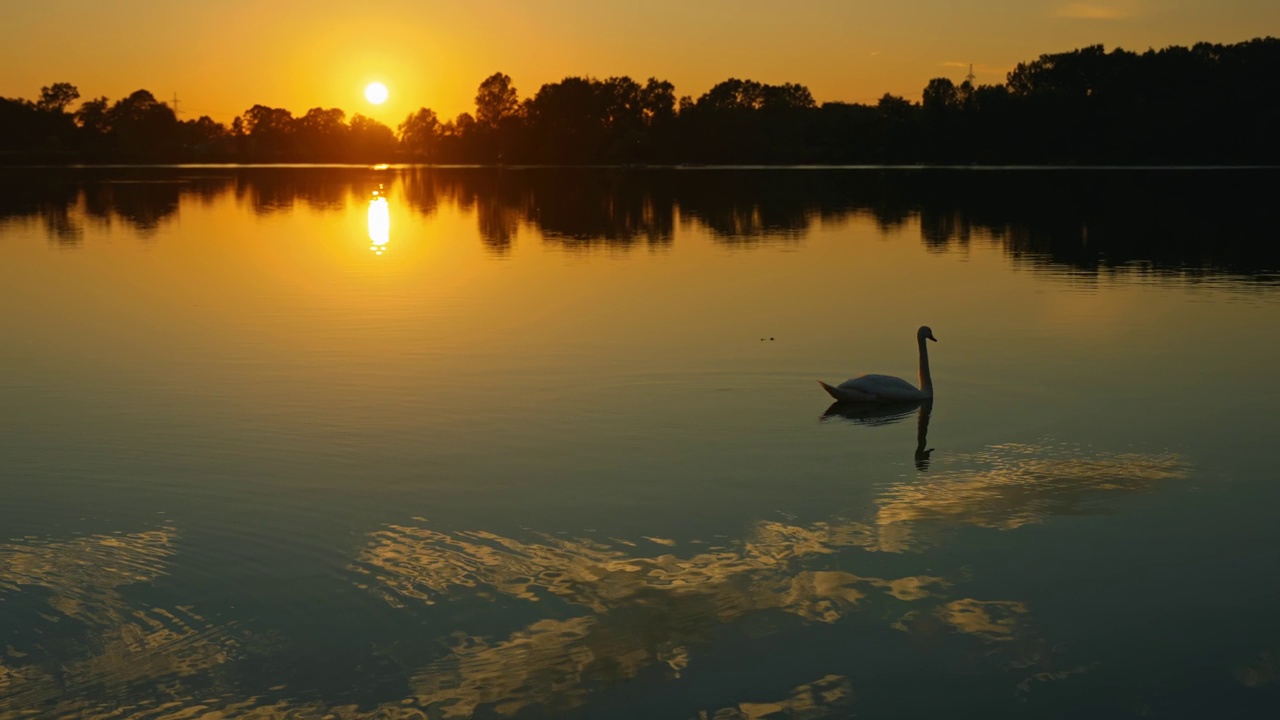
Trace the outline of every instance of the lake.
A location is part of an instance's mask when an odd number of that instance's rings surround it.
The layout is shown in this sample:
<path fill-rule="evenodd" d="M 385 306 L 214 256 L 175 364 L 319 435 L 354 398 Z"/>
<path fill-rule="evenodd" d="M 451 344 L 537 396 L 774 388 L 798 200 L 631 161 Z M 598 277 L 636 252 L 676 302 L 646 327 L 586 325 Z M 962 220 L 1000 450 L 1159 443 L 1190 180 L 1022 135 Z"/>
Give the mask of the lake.
<path fill-rule="evenodd" d="M 408 718 L 1275 717 L 1280 707 L 1280 495 L 1275 466 L 1280 390 L 1280 213 L 1273 195 L 1280 171 L 1020 169 L 530 169 L 379 167 L 5 169 L 0 186 L 0 718 Z M 835 405 L 820 386 L 872 371 L 917 380 L 916 329 L 929 325 L 934 402 L 883 409 Z"/>

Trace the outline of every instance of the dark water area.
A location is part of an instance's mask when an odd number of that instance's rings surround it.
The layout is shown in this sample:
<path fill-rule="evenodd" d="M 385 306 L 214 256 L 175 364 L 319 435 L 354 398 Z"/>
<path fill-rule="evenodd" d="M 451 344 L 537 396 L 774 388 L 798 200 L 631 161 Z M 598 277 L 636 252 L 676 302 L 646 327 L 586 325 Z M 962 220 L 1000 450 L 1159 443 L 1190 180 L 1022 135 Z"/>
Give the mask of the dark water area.
<path fill-rule="evenodd" d="M 0 718 L 413 718 L 1274 717 L 1280 706 L 1280 535 L 1272 453 L 1280 392 L 1280 257 L 1274 169 L 716 168 L 124 167 L 0 170 Z M 929 325 L 934 401 L 872 408 L 835 404 L 819 386 L 871 371 L 916 381 L 918 326 Z"/>

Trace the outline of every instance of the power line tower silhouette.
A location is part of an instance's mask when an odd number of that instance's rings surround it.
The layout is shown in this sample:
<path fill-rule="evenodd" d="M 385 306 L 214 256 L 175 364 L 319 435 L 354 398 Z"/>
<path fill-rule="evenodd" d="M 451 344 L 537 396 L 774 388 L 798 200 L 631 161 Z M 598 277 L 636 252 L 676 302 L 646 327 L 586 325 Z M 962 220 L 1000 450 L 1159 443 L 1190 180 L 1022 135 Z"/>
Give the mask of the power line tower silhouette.
<path fill-rule="evenodd" d="M 969 69 L 967 74 L 964 79 L 964 82 L 969 84 L 972 88 L 976 79 L 976 76 L 973 71 L 973 65 L 969 63 Z"/>
<path fill-rule="evenodd" d="M 171 106 L 175 116 L 175 118 L 180 117 L 179 102 L 178 95 L 175 90 L 174 94 L 173 92 L 172 106 Z"/>

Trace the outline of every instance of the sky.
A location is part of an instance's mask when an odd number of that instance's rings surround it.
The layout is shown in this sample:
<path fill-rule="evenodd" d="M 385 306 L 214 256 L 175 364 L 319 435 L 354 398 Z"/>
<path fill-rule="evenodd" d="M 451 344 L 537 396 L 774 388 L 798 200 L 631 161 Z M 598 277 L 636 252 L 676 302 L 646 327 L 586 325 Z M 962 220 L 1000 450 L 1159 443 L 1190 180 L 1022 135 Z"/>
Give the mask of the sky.
<path fill-rule="evenodd" d="M 115 100 L 141 88 L 170 103 L 176 94 L 182 119 L 206 115 L 225 123 L 255 104 L 286 108 L 299 116 L 311 107 L 336 107 L 395 126 L 418 107 L 431 107 L 444 119 L 473 109 L 477 85 L 494 72 L 508 73 L 521 98 L 531 96 L 544 84 L 572 76 L 659 78 L 674 83 L 677 95 L 697 96 L 731 76 L 772 84 L 795 82 L 808 86 L 817 101 L 873 102 L 886 92 L 917 100 L 929 78 L 944 76 L 960 82 L 972 64 L 978 83 L 999 83 L 1018 62 L 1094 44 L 1137 51 L 1205 41 L 1227 43 L 1280 34 L 1280 0 L 626 0 L 304 0 L 43 0 L 5 3 L 0 11 L 0 96 L 36 99 L 42 86 L 64 81 L 76 85 L 84 99 L 101 96 Z M 377 107 L 364 100 L 363 87 L 377 80 L 389 87 L 391 99 Z"/>

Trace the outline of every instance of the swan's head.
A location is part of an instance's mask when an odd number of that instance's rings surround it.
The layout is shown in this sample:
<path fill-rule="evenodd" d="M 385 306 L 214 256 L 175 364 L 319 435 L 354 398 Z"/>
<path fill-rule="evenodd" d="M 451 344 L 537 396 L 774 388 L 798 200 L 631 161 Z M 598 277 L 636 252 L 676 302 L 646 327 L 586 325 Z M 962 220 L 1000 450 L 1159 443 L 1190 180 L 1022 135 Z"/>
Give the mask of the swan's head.
<path fill-rule="evenodd" d="M 928 339 L 936 342 L 937 338 L 933 334 L 931 329 L 927 326 L 921 326 L 917 332 L 918 340 Z"/>

